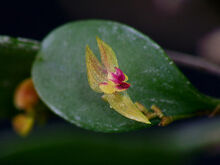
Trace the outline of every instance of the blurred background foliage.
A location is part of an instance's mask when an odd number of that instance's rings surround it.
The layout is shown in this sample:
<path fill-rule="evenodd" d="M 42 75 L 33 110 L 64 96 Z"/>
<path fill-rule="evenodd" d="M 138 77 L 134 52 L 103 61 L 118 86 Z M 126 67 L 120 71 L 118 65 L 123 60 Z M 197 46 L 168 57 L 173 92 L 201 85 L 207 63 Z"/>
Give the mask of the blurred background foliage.
<path fill-rule="evenodd" d="M 36 128 L 30 136 L 24 139 L 19 138 L 11 129 L 10 121 L 0 120 L 0 164 L 13 164 L 14 160 L 20 163 L 40 163 L 45 160 L 59 164 L 66 161 L 87 164 L 92 163 L 113 164 L 133 164 L 137 162 L 142 163 L 151 162 L 157 164 L 165 163 L 174 164 L 219 164 L 220 144 L 219 116 L 212 119 L 204 118 L 197 118 L 176 122 L 165 128 L 154 127 L 130 133 L 116 134 L 100 134 L 82 130 L 66 123 L 62 120 L 55 117 L 49 121 L 47 126 L 40 128 Z M 149 36 L 164 48 L 200 56 L 220 64 L 220 51 L 219 46 L 220 34 L 220 2 L 216 0 L 209 1 L 207 0 L 139 0 L 138 1 L 132 0 L 123 1 L 117 0 L 106 1 L 98 0 L 91 1 L 87 0 L 76 1 L 60 0 L 43 0 L 33 1 L 21 0 L 19 1 L 11 0 L 0 2 L 0 18 L 1 22 L 0 31 L 1 35 L 19 36 L 32 39 L 41 40 L 53 29 L 60 25 L 69 21 L 94 18 L 109 19 L 121 22 L 134 27 L 143 32 Z M 220 77 L 213 75 L 200 72 L 187 68 L 181 67 L 181 69 L 195 86 L 202 92 L 215 97 L 220 97 Z M 11 72 L 11 69 L 18 70 L 20 61 L 14 58 L 12 58 L 14 64 L 9 70 L 0 68 L 2 73 L 6 74 Z M 28 68 L 30 63 L 22 61 Z M 28 77 L 28 70 L 24 75 Z"/>

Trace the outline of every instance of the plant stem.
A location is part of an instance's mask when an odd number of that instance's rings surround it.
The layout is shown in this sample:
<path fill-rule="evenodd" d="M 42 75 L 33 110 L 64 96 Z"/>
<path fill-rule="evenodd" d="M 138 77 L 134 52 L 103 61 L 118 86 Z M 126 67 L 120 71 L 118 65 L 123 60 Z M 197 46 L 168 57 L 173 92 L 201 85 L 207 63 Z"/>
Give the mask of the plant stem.
<path fill-rule="evenodd" d="M 184 53 L 176 52 L 177 51 L 166 50 L 166 52 L 169 56 L 177 65 L 194 69 L 216 75 L 216 76 L 220 76 L 220 66 L 209 61 L 201 57 L 189 55 Z"/>
<path fill-rule="evenodd" d="M 166 50 L 166 52 L 169 56 L 177 65 L 194 69 L 216 75 L 216 76 L 220 76 L 220 66 L 213 63 L 201 57 L 198 57 L 187 54 L 169 50 Z M 39 51 L 40 47 L 40 42 L 35 40 L 22 38 L 19 37 L 17 38 L 6 36 L 0 36 L 0 48 L 1 52 L 2 50 L 8 53 L 13 52 L 17 52 L 17 51 L 25 53 L 33 53 Z"/>

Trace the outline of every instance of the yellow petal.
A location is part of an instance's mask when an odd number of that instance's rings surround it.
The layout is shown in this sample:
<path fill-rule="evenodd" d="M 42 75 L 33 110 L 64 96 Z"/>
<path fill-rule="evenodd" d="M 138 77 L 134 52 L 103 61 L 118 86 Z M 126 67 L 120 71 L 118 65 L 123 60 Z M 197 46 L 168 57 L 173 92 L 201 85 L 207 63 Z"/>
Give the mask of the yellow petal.
<path fill-rule="evenodd" d="M 86 61 L 87 71 L 88 81 L 90 86 L 94 91 L 98 92 L 102 92 L 99 87 L 99 84 L 107 80 L 107 74 L 104 73 L 104 69 L 103 67 L 94 54 L 88 46 L 86 46 Z"/>
<path fill-rule="evenodd" d="M 119 67 L 118 64 L 116 56 L 114 52 L 110 46 L 103 41 L 97 37 L 96 39 L 97 39 L 98 46 L 100 51 L 101 57 L 102 62 L 104 66 L 105 66 L 108 71 L 113 72 L 115 71 L 115 67 L 119 68 L 117 67 Z"/>
<path fill-rule="evenodd" d="M 122 93 L 116 93 L 118 92 L 111 94 L 105 94 L 103 97 L 104 100 L 108 101 L 108 102 L 112 108 L 122 115 L 130 119 L 140 122 L 148 124 L 150 124 L 150 122 L 146 116 L 142 113 L 132 101 L 126 92 Z"/>
<path fill-rule="evenodd" d="M 18 114 L 20 115 L 15 116 L 12 121 L 12 124 L 14 129 L 20 136 L 24 136 L 28 135 L 28 134 L 31 130 L 33 126 L 34 122 L 34 120 L 32 116 L 23 114 Z"/>
<path fill-rule="evenodd" d="M 107 84 L 100 84 L 99 87 L 101 90 L 103 92 L 107 94 L 111 94 L 115 92 L 116 90 L 115 85 L 112 81 L 108 81 Z"/>
<path fill-rule="evenodd" d="M 128 81 L 128 76 L 124 73 L 125 77 L 125 81 L 124 79 L 125 82 Z"/>

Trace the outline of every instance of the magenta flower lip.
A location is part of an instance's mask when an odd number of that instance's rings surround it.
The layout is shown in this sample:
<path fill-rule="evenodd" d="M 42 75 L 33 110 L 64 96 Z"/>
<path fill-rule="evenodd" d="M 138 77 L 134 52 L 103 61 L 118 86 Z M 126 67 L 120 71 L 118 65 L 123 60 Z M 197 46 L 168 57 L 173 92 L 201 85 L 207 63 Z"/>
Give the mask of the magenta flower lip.
<path fill-rule="evenodd" d="M 110 76 L 109 80 L 113 82 L 114 83 L 116 88 L 120 90 L 125 90 L 129 88 L 130 86 L 130 84 L 124 81 L 127 81 L 127 77 L 123 72 L 122 70 L 116 67 L 113 68 L 115 68 L 115 72 L 114 73 L 112 72 L 108 73 L 110 74 Z"/>
<path fill-rule="evenodd" d="M 130 86 L 130 84 L 125 82 L 122 82 L 115 87 L 120 90 L 125 90 L 129 88 Z"/>
<path fill-rule="evenodd" d="M 118 69 L 120 68 L 115 67 L 115 73 L 111 73 L 111 75 L 113 79 L 110 80 L 114 82 L 116 83 L 119 83 L 125 81 L 125 76 L 123 72 L 121 71 L 123 70 Z"/>

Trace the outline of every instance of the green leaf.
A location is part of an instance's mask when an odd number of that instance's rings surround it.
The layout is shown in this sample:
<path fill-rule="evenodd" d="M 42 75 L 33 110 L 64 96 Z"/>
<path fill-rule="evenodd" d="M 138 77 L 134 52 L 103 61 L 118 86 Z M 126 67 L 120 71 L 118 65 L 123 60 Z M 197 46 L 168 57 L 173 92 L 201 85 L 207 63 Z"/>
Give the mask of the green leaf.
<path fill-rule="evenodd" d="M 40 47 L 39 43 L 33 40 L 29 40 L 21 38 L 14 38 L 6 36 L 0 36 L 0 58 L 1 56 L 0 65 L 0 115 L 0 119 L 5 119 L 10 117 L 15 111 L 13 104 L 13 97 L 14 91 L 16 87 L 20 82 L 26 78 L 30 77 L 30 69 L 35 56 Z"/>
<path fill-rule="evenodd" d="M 139 102 L 149 109 L 153 103 L 157 105 L 163 112 L 167 116 L 171 116 L 175 117 L 192 115 L 196 112 L 206 110 L 213 110 L 220 101 L 212 99 L 199 93 L 176 67 L 174 63 L 170 60 L 162 49 L 153 41 L 150 38 L 130 27 L 116 22 L 97 20 L 89 20 L 70 23 L 62 26 L 56 29 L 47 36 L 42 43 L 42 47 L 33 65 L 32 75 L 37 91 L 41 98 L 56 114 L 70 122 L 75 124 L 81 127 L 96 131 L 109 132 L 117 132 L 133 130 L 139 128 L 146 127 L 146 125 L 126 118 L 122 116 L 109 107 L 109 104 L 105 102 L 101 99 L 102 94 L 94 92 L 89 86 L 86 73 L 85 54 L 86 45 L 89 45 L 95 55 L 99 55 L 98 47 L 96 41 L 97 36 L 109 45 L 110 45 L 116 54 L 120 68 L 128 75 L 131 86 L 127 91 L 132 100 Z M 154 120 L 153 124 L 158 123 L 158 120 Z"/>

